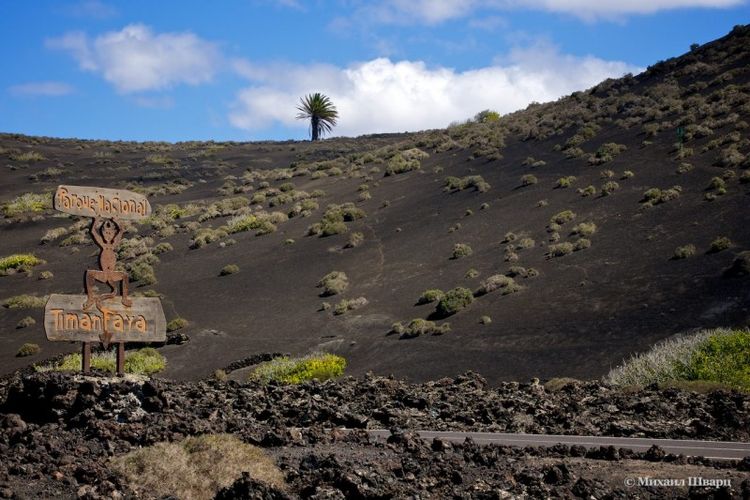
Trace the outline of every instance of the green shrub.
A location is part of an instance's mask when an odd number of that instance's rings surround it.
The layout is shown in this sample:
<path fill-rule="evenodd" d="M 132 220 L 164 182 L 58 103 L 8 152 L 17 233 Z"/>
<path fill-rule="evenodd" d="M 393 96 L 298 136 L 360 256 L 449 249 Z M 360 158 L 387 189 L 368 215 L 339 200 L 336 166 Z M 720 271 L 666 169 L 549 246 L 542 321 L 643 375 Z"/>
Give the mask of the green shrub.
<path fill-rule="evenodd" d="M 151 375 L 162 371 L 166 366 L 166 360 L 159 352 L 149 347 L 126 353 L 124 367 L 126 373 L 145 375 Z M 81 369 L 81 353 L 75 353 L 66 356 L 59 362 L 52 365 L 34 367 L 39 371 L 77 371 Z M 116 370 L 116 360 L 114 352 L 108 350 L 107 352 L 93 353 L 91 359 L 91 368 L 114 373 Z"/>
<path fill-rule="evenodd" d="M 38 279 L 41 280 L 46 280 L 51 279 L 55 276 L 54 275 L 51 271 L 42 271 L 39 275 Z"/>
<path fill-rule="evenodd" d="M 730 239 L 726 237 L 719 237 L 712 241 L 709 251 L 711 253 L 716 253 L 722 251 L 731 247 L 732 243 Z"/>
<path fill-rule="evenodd" d="M 578 190 L 578 192 L 581 196 L 586 197 L 596 194 L 597 190 L 593 185 L 590 185 L 585 188 L 581 189 Z"/>
<path fill-rule="evenodd" d="M 41 153 L 33 151 L 29 151 L 29 152 L 11 155 L 11 160 L 19 162 L 32 162 L 41 161 L 45 159 L 45 158 Z"/>
<path fill-rule="evenodd" d="M 465 273 L 465 277 L 469 279 L 471 279 L 475 278 L 480 275 L 479 271 L 473 268 L 471 268 Z"/>
<path fill-rule="evenodd" d="M 609 181 L 602 186 L 601 193 L 603 196 L 607 196 L 612 194 L 621 187 L 619 185 L 617 182 L 613 181 Z"/>
<path fill-rule="evenodd" d="M 726 184 L 725 180 L 720 177 L 713 177 L 710 182 L 708 188 L 708 189 L 717 190 L 725 190 L 726 188 Z"/>
<path fill-rule="evenodd" d="M 575 248 L 573 244 L 569 242 L 560 243 L 549 245 L 548 250 L 548 256 L 551 258 L 564 256 L 569 254 L 573 252 Z"/>
<path fill-rule="evenodd" d="M 692 354 L 685 378 L 692 380 L 700 380 L 717 382 L 750 392 L 750 331 L 743 331 L 737 330 L 729 333 L 709 336 Z"/>
<path fill-rule="evenodd" d="M 319 295 L 324 296 L 329 296 L 342 293 L 347 289 L 349 284 L 347 275 L 343 272 L 337 271 L 332 271 L 319 280 L 317 284 L 317 288 L 323 288 L 323 292 Z"/>
<path fill-rule="evenodd" d="M 624 171 L 621 177 L 621 180 L 625 180 L 634 177 L 635 174 L 631 171 L 629 170 L 625 170 L 627 171 Z"/>
<path fill-rule="evenodd" d="M 492 323 L 491 317 L 486 315 L 484 315 L 480 317 L 479 323 L 483 325 L 488 325 Z"/>
<path fill-rule="evenodd" d="M 454 245 L 452 254 L 450 259 L 458 259 L 472 255 L 473 251 L 471 247 L 467 244 L 463 243 L 458 243 Z"/>
<path fill-rule="evenodd" d="M 167 332 L 172 332 L 187 327 L 189 323 L 186 319 L 179 317 L 173 319 L 167 324 L 166 328 Z"/>
<path fill-rule="evenodd" d="M 474 299 L 472 292 L 468 289 L 463 287 L 457 287 L 445 293 L 445 294 L 438 302 L 436 309 L 437 314 L 443 317 L 449 316 L 454 314 L 470 305 Z"/>
<path fill-rule="evenodd" d="M 533 239 L 528 237 L 524 237 L 519 240 L 516 246 L 517 249 L 528 249 L 534 247 L 535 243 Z"/>
<path fill-rule="evenodd" d="M 567 177 L 562 177 L 557 180 L 556 185 L 557 188 L 567 188 L 571 186 L 576 180 L 576 176 L 565 176 Z"/>
<path fill-rule="evenodd" d="M 323 237 L 346 232 L 348 229 L 345 223 L 366 217 L 365 211 L 357 207 L 353 203 L 349 202 L 341 205 L 329 205 L 320 222 L 314 224 L 308 228 L 308 235 L 318 235 Z"/>
<path fill-rule="evenodd" d="M 350 311 L 358 309 L 368 304 L 368 300 L 364 297 L 360 297 L 355 299 L 342 299 L 334 308 L 334 315 L 341 315 L 346 313 Z"/>
<path fill-rule="evenodd" d="M 688 245 L 681 246 L 676 248 L 673 255 L 673 259 L 683 259 L 694 256 L 696 252 L 696 247 L 692 244 L 686 244 Z"/>
<path fill-rule="evenodd" d="M 229 264 L 229 265 L 224 266 L 220 272 L 220 276 L 225 276 L 237 273 L 240 269 L 238 265 L 233 264 Z"/>
<path fill-rule="evenodd" d="M 527 186 L 535 184 L 539 181 L 538 180 L 533 174 L 526 174 L 521 177 L 521 185 L 523 186 Z"/>
<path fill-rule="evenodd" d="M 406 159 L 405 155 L 398 153 L 389 160 L 385 170 L 385 176 L 390 176 L 405 173 L 414 170 L 418 170 L 422 167 L 418 158 Z"/>
<path fill-rule="evenodd" d="M 584 237 L 588 237 L 592 235 L 597 231 L 597 227 L 595 223 L 591 222 L 582 222 L 573 227 L 572 234 L 576 234 Z"/>
<path fill-rule="evenodd" d="M 33 343 L 24 343 L 18 350 L 16 354 L 17 357 L 25 357 L 35 355 L 41 351 L 40 345 Z"/>
<path fill-rule="evenodd" d="M 142 286 L 152 285 L 157 283 L 157 279 L 153 267 L 149 262 L 148 258 L 139 257 L 137 260 L 127 265 L 128 272 L 132 281 L 137 281 Z M 151 253 L 146 255 L 150 255 L 155 258 Z"/>
<path fill-rule="evenodd" d="M 474 187 L 475 191 L 484 192 L 490 190 L 490 185 L 479 175 L 473 175 L 469 176 L 466 176 L 462 178 L 451 176 L 446 177 L 444 181 L 446 190 L 462 190 Z"/>
<path fill-rule="evenodd" d="M 21 309 L 40 308 L 44 308 L 48 297 L 46 296 L 40 297 L 32 295 L 23 294 L 23 295 L 14 296 L 7 299 L 3 302 L 3 306 L 10 309 Z"/>
<path fill-rule="evenodd" d="M 32 254 L 14 254 L 0 259 L 0 276 L 6 275 L 15 272 L 26 271 L 37 265 L 44 264 L 45 261 L 36 257 Z"/>
<path fill-rule="evenodd" d="M 294 190 L 295 188 L 294 184 L 293 184 L 289 182 L 279 185 L 279 190 L 282 192 L 289 192 Z"/>
<path fill-rule="evenodd" d="M 596 153 L 589 158 L 589 163 L 596 165 L 610 161 L 619 154 L 627 149 L 625 145 L 613 143 L 604 143 L 596 152 Z"/>
<path fill-rule="evenodd" d="M 645 353 L 635 355 L 607 375 L 606 380 L 614 385 L 635 386 L 646 386 L 654 383 L 669 384 L 682 381 L 711 382 L 741 390 L 750 391 L 750 330 L 717 329 L 715 330 L 704 330 L 691 335 L 682 335 L 658 343 Z"/>
<path fill-rule="evenodd" d="M 347 243 L 344 248 L 354 248 L 360 246 L 364 240 L 364 235 L 360 232 L 355 232 L 350 235 Z"/>
<path fill-rule="evenodd" d="M 154 249 L 153 252 L 155 255 L 159 255 L 166 252 L 173 251 L 173 247 L 170 243 L 166 242 L 161 242 L 163 243 L 159 243 Z"/>
<path fill-rule="evenodd" d="M 676 169 L 676 173 L 679 174 L 684 174 L 694 169 L 693 165 L 689 163 L 681 163 L 679 167 Z"/>
<path fill-rule="evenodd" d="M 249 375 L 249 379 L 256 380 L 266 383 L 273 381 L 286 384 L 296 384 L 312 380 L 322 381 L 338 377 L 344 374 L 347 362 L 343 357 L 331 354 L 313 354 L 300 358 L 293 358 L 283 357 L 259 364 Z"/>
<path fill-rule="evenodd" d="M 423 292 L 418 299 L 417 304 L 421 305 L 438 301 L 442 299 L 444 295 L 444 291 L 437 289 L 428 289 Z"/>
<path fill-rule="evenodd" d="M 17 329 L 26 328 L 32 326 L 36 324 L 36 320 L 32 317 L 30 316 L 26 316 L 17 323 L 16 327 Z"/>
<path fill-rule="evenodd" d="M 550 220 L 551 223 L 562 224 L 566 223 L 575 219 L 576 218 L 576 214 L 570 210 L 565 210 L 558 213 L 553 216 Z"/>
<path fill-rule="evenodd" d="M 498 274 L 490 277 L 483 281 L 479 289 L 477 290 L 476 295 L 479 296 L 487 294 L 500 289 L 503 295 L 514 293 L 520 290 L 521 288 L 512 277 L 504 275 Z"/>
<path fill-rule="evenodd" d="M 177 442 L 161 442 L 131 451 L 126 454 L 113 457 L 110 462 L 112 470 L 122 477 L 140 498 L 178 498 L 187 500 L 214 498 L 221 489 L 230 486 L 246 473 L 255 480 L 272 486 L 279 491 L 285 489 L 284 476 L 271 457 L 259 448 L 246 443 L 237 437 L 229 434 L 204 434 L 199 436 L 189 437 Z"/>
<path fill-rule="evenodd" d="M 589 248 L 591 246 L 591 242 L 589 239 L 585 238 L 580 238 L 574 242 L 574 251 L 578 251 Z"/>
<path fill-rule="evenodd" d="M 414 338 L 422 335 L 426 335 L 430 334 L 435 335 L 441 335 L 450 332 L 451 328 L 449 323 L 443 323 L 441 326 L 432 321 L 431 321 L 419 318 L 411 320 L 406 326 L 399 322 L 392 325 L 391 332 L 398 334 L 403 338 Z"/>

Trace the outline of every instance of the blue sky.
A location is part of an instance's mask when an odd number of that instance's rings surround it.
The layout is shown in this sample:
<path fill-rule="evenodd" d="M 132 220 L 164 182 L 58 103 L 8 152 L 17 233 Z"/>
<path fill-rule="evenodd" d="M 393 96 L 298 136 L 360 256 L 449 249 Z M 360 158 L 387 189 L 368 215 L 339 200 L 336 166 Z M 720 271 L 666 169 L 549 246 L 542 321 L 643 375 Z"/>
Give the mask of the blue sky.
<path fill-rule="evenodd" d="M 302 94 L 319 91 L 331 96 L 341 115 L 334 136 L 440 128 L 489 108 L 505 113 L 525 107 L 531 101 L 546 101 L 593 85 L 603 79 L 638 72 L 654 62 L 686 52 L 691 43 L 704 43 L 728 33 L 735 24 L 748 24 L 749 0 L 388 0 L 375 2 L 322 0 L 134 1 L 75 0 L 66 1 L 2 2 L 0 14 L 0 131 L 37 135 L 130 140 L 278 140 L 307 138 L 307 124 L 295 119 L 297 101 Z"/>

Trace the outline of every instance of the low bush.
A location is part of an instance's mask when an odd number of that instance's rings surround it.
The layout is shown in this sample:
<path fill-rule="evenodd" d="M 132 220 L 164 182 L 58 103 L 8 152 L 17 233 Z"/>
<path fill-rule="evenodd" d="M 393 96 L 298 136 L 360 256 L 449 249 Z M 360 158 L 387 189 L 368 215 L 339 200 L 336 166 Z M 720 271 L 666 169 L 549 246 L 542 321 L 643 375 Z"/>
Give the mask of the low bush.
<path fill-rule="evenodd" d="M 688 245 L 681 246 L 676 248 L 673 255 L 673 259 L 677 260 L 686 258 L 694 256 L 696 252 L 696 247 L 692 244 L 686 244 Z"/>
<path fill-rule="evenodd" d="M 532 185 L 537 183 L 538 181 L 537 177 L 532 174 L 526 174 L 521 177 L 521 186 L 527 186 Z"/>
<path fill-rule="evenodd" d="M 550 220 L 551 223 L 562 224 L 566 223 L 575 219 L 576 218 L 576 214 L 570 210 L 564 210 L 552 216 Z"/>
<path fill-rule="evenodd" d="M 1 276 L 17 272 L 29 271 L 32 267 L 45 263 L 45 261 L 36 257 L 32 254 L 13 254 L 0 259 L 0 276 Z"/>
<path fill-rule="evenodd" d="M 488 325 L 492 323 L 491 317 L 486 315 L 484 315 L 480 317 L 479 323 L 483 325 Z"/>
<path fill-rule="evenodd" d="M 7 299 L 3 302 L 3 306 L 9 309 L 21 309 L 44 308 L 48 298 L 47 296 L 40 297 L 33 295 L 24 294 L 22 295 L 14 296 Z"/>
<path fill-rule="evenodd" d="M 496 274 L 484 280 L 474 295 L 479 296 L 487 294 L 500 289 L 503 295 L 514 293 L 520 290 L 521 288 L 512 277 L 500 274 Z"/>
<path fill-rule="evenodd" d="M 712 241 L 709 249 L 709 253 L 715 253 L 720 252 L 729 248 L 733 245 L 730 239 L 726 237 L 719 237 Z"/>
<path fill-rule="evenodd" d="M 318 235 L 322 237 L 338 234 L 349 231 L 345 223 L 366 217 L 365 211 L 357 207 L 353 203 L 349 202 L 341 205 L 329 205 L 320 222 L 311 225 L 308 229 L 308 235 Z"/>
<path fill-rule="evenodd" d="M 613 181 L 609 181 L 604 184 L 601 189 L 601 193 L 603 196 L 607 196 L 612 194 L 621 187 L 619 185 L 617 182 Z"/>
<path fill-rule="evenodd" d="M 430 303 L 435 302 L 441 300 L 444 295 L 443 291 L 439 289 L 428 289 L 423 292 L 417 300 L 417 304 L 421 305 Z"/>
<path fill-rule="evenodd" d="M 347 364 L 343 357 L 331 354 L 313 354 L 300 358 L 281 357 L 259 364 L 249 375 L 249 379 L 267 383 L 273 381 L 285 384 L 296 384 L 313 380 L 323 381 L 341 376 L 344 372 Z"/>
<path fill-rule="evenodd" d="M 17 323 L 16 328 L 19 329 L 26 328 L 32 326 L 36 324 L 36 320 L 32 317 L 30 316 L 26 316 Z"/>
<path fill-rule="evenodd" d="M 490 189 L 490 185 L 479 175 L 473 175 L 460 178 L 452 176 L 446 177 L 444 181 L 446 190 L 462 190 L 472 188 L 480 192 L 485 192 Z"/>
<path fill-rule="evenodd" d="M 225 276 L 229 275 L 234 274 L 240 271 L 240 267 L 234 264 L 230 264 L 223 267 L 220 272 L 220 276 Z"/>
<path fill-rule="evenodd" d="M 635 174 L 631 171 L 630 170 L 625 170 L 620 178 L 622 180 L 630 179 L 630 178 L 634 177 Z"/>
<path fill-rule="evenodd" d="M 134 450 L 126 454 L 114 457 L 110 460 L 110 467 L 125 479 L 140 497 L 195 499 L 214 498 L 220 489 L 227 487 L 246 473 L 253 479 L 280 489 L 284 489 L 284 475 L 275 464 L 274 460 L 262 450 L 228 434 L 204 434 L 199 436 L 189 437 L 177 442 L 162 442 Z"/>
<path fill-rule="evenodd" d="M 454 314 L 467 307 L 473 302 L 474 298 L 473 293 L 469 289 L 462 287 L 457 287 L 445 293 L 443 297 L 438 302 L 436 309 L 436 313 L 443 318 Z"/>
<path fill-rule="evenodd" d="M 177 317 L 168 322 L 166 328 L 167 332 L 173 332 L 183 328 L 187 327 L 189 323 L 185 318 Z"/>
<path fill-rule="evenodd" d="M 469 256 L 473 254 L 473 250 L 468 244 L 462 243 L 455 244 L 452 252 L 451 259 L 458 259 Z"/>
<path fill-rule="evenodd" d="M 332 271 L 319 280 L 317 284 L 317 288 L 324 288 L 320 296 L 330 296 L 342 293 L 348 288 L 349 283 L 347 275 L 343 272 L 337 271 Z"/>
<path fill-rule="evenodd" d="M 25 357 L 34 355 L 40 353 L 41 349 L 39 345 L 34 343 L 24 343 L 18 350 L 16 353 L 16 357 Z"/>
<path fill-rule="evenodd" d="M 363 243 L 364 239 L 363 233 L 359 232 L 353 232 L 349 237 L 348 241 L 345 246 L 345 248 L 354 248 L 359 246 Z"/>
<path fill-rule="evenodd" d="M 557 188 L 568 188 L 576 181 L 576 177 L 574 176 L 565 176 L 567 177 L 562 177 L 557 180 L 556 185 Z"/>
<path fill-rule="evenodd" d="M 43 212 L 52 208 L 52 194 L 46 194 L 26 193 L 15 198 L 2 206 L 2 213 L 6 216 L 10 217 L 26 213 L 38 213 Z"/>
<path fill-rule="evenodd" d="M 401 338 L 414 338 L 422 335 L 426 335 L 430 334 L 435 335 L 441 335 L 451 331 L 450 324 L 446 323 L 439 325 L 432 321 L 431 321 L 419 318 L 411 320 L 406 326 L 399 322 L 392 325 L 391 331 L 401 336 Z"/>
<path fill-rule="evenodd" d="M 654 383 L 665 384 L 681 381 L 702 381 L 718 383 L 737 389 L 750 391 L 750 330 L 715 329 L 701 331 L 691 335 L 681 335 L 658 343 L 645 353 L 635 355 L 620 366 L 610 371 L 606 378 L 611 384 L 629 386 L 646 386 Z"/>
<path fill-rule="evenodd" d="M 591 222 L 582 222 L 573 227 L 571 233 L 579 235 L 584 237 L 588 237 L 592 235 L 597 232 L 597 227 L 595 223 Z"/>
<path fill-rule="evenodd" d="M 478 277 L 480 273 L 479 272 L 479 271 L 473 268 L 469 268 L 471 269 L 468 269 L 464 276 L 468 279 L 472 279 Z"/>
<path fill-rule="evenodd" d="M 585 188 L 577 190 L 579 194 L 584 197 L 593 196 L 597 191 L 596 187 L 592 185 L 590 185 Z"/>
<path fill-rule="evenodd" d="M 574 251 L 578 251 L 589 248 L 591 246 L 591 242 L 589 239 L 585 238 L 579 238 L 579 239 L 575 241 L 573 245 Z"/>
<path fill-rule="evenodd" d="M 124 367 L 126 373 L 142 375 L 152 375 L 161 371 L 166 367 L 166 359 L 155 349 L 147 347 L 134 351 L 126 352 Z M 65 356 L 61 361 L 51 365 L 35 366 L 36 371 L 56 371 L 63 372 L 80 370 L 82 361 L 80 352 Z M 91 359 L 91 368 L 114 373 L 116 370 L 116 357 L 113 351 L 93 353 Z"/>
<path fill-rule="evenodd" d="M 569 254 L 573 252 L 575 248 L 573 244 L 569 242 L 564 242 L 553 244 L 548 246 L 548 257 L 551 258 L 564 256 Z"/>
<path fill-rule="evenodd" d="M 355 299 L 344 299 L 339 302 L 334 308 L 334 315 L 341 315 L 346 313 L 350 311 L 358 309 L 368 304 L 368 300 L 364 297 L 360 297 Z"/>

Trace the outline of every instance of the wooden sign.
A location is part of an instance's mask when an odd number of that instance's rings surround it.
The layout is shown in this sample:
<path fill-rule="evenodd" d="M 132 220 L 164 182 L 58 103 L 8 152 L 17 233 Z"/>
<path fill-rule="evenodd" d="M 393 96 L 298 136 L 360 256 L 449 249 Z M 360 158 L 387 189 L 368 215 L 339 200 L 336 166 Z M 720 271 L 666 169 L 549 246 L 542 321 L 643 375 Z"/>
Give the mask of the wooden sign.
<path fill-rule="evenodd" d="M 143 195 L 131 191 L 105 188 L 80 186 L 61 185 L 57 189 L 54 198 L 54 208 L 65 213 L 87 217 L 114 218 L 120 220 L 137 220 L 142 219 L 150 215 L 152 210 L 148 199 Z"/>
<path fill-rule="evenodd" d="M 45 318 L 44 325 L 47 338 L 51 341 L 70 341 L 99 342 L 102 337 L 108 336 L 113 343 L 126 342 L 164 342 L 166 338 L 166 321 L 159 298 L 131 297 L 132 305 L 128 307 L 124 306 L 118 298 L 102 301 L 101 308 L 94 307 L 84 310 L 83 306 L 87 300 L 87 295 L 72 295 L 52 294 L 45 307 Z"/>

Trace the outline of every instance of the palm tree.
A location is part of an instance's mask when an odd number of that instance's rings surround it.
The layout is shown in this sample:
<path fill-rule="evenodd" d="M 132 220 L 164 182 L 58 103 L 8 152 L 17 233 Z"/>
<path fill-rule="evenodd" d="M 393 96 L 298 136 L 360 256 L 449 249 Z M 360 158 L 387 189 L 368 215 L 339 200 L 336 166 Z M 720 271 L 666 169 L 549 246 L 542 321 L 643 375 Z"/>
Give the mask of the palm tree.
<path fill-rule="evenodd" d="M 338 117 L 338 113 L 330 98 L 323 94 L 319 93 L 314 93 L 301 98 L 300 105 L 296 107 L 300 111 L 297 116 L 297 119 L 310 119 L 311 136 L 312 141 L 316 141 L 326 132 L 331 132 L 336 123 Z"/>

